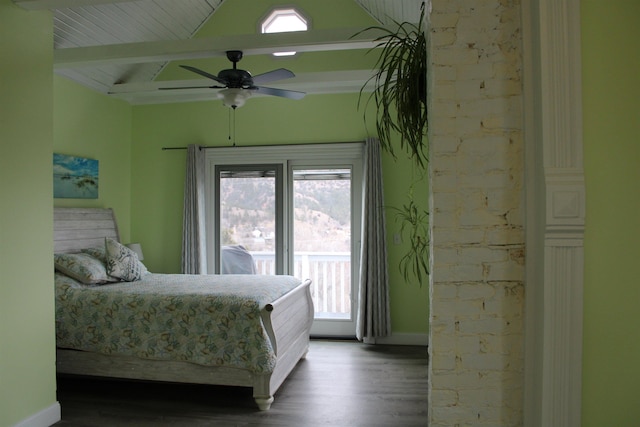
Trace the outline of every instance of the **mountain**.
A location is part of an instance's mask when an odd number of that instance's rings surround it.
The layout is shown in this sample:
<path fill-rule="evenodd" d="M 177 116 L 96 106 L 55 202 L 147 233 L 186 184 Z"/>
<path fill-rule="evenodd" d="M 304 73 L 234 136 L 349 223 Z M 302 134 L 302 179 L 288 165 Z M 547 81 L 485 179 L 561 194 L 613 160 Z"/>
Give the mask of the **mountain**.
<path fill-rule="evenodd" d="M 295 251 L 328 252 L 350 252 L 350 180 L 301 180 L 294 182 L 293 194 L 294 204 Z M 221 215 L 223 244 L 241 244 L 251 251 L 273 251 L 275 231 L 275 178 L 240 178 L 234 177 L 221 179 Z"/>

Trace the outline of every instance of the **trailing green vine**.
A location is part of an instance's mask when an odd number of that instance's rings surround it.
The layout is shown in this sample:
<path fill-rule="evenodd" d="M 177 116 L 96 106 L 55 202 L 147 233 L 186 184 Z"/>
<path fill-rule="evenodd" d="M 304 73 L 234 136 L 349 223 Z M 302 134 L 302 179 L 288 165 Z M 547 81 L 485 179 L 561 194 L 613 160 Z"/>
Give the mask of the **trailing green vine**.
<path fill-rule="evenodd" d="M 427 119 L 427 92 L 426 88 L 427 60 L 426 36 L 424 30 L 425 3 L 423 1 L 418 24 L 395 22 L 397 29 L 393 30 L 379 26 L 370 27 L 356 34 L 360 34 L 369 30 L 379 30 L 384 34 L 374 40 L 378 43 L 369 51 L 379 53 L 379 57 L 375 65 L 374 75 L 361 87 L 358 103 L 359 108 L 363 101 L 363 95 L 369 85 L 373 81 L 373 90 L 366 99 L 365 120 L 369 104 L 373 102 L 376 108 L 376 128 L 382 149 L 389 153 L 396 159 L 396 148 L 407 153 L 421 175 L 419 181 L 423 180 L 428 165 L 428 151 L 426 147 Z M 396 220 L 400 222 L 400 232 L 409 248 L 399 261 L 399 268 L 406 282 L 411 283 L 415 278 L 421 287 L 429 275 L 429 211 L 419 207 L 414 198 L 414 181 L 410 186 L 407 203 L 403 204 L 401 208 L 395 208 Z M 399 134 L 399 147 L 394 147 L 398 140 Z"/>
<path fill-rule="evenodd" d="M 402 240 L 408 244 L 408 249 L 401 258 L 398 267 L 406 282 L 410 283 L 415 279 L 418 283 L 420 287 L 427 279 L 429 275 L 429 254 L 430 246 L 429 223 L 429 214 L 428 210 L 422 209 L 415 201 L 413 192 L 416 182 L 422 181 L 422 178 L 417 181 L 414 181 L 409 188 L 408 202 L 403 204 L 401 208 L 393 207 L 391 209 L 395 210 L 395 217 L 396 221 L 400 222 L 400 233 L 403 238 Z"/>

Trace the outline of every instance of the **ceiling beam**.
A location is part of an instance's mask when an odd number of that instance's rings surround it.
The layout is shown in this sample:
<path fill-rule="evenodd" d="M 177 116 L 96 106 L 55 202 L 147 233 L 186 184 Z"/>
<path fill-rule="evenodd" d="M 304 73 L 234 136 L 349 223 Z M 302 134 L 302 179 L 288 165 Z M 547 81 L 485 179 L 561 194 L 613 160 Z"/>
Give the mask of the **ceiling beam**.
<path fill-rule="evenodd" d="M 113 97 L 123 99 L 134 105 L 160 103 L 185 102 L 217 99 L 218 90 L 204 87 L 213 83 L 206 79 L 192 79 L 190 80 L 176 80 L 130 83 L 115 84 L 109 89 L 108 94 Z M 302 91 L 309 95 L 318 94 L 356 93 L 362 90 L 366 92 L 372 90 L 370 78 L 376 70 L 347 70 L 327 72 L 300 73 L 293 78 L 275 82 L 268 86 L 284 89 Z M 202 86 L 202 88 L 193 88 L 196 86 Z M 163 90 L 169 88 L 172 90 Z M 253 96 L 262 96 L 257 94 Z"/>
<path fill-rule="evenodd" d="M 72 7 L 78 7 L 112 3 L 129 2 L 133 0 L 12 0 L 17 5 L 28 10 L 49 10 Z"/>
<path fill-rule="evenodd" d="M 227 50 L 242 50 L 245 55 L 271 54 L 280 51 L 293 51 L 302 52 L 365 49 L 373 48 L 378 45 L 377 38 L 385 34 L 381 29 L 372 29 L 361 33 L 362 28 L 348 28 L 344 29 L 314 30 L 302 32 L 263 34 L 253 34 L 218 37 L 197 38 L 185 40 L 146 42 L 59 49 L 54 50 L 54 69 L 60 69 L 111 64 L 122 64 L 155 62 L 224 56 Z"/>
<path fill-rule="evenodd" d="M 325 86 L 334 87 L 336 84 L 351 87 L 357 87 L 356 91 L 360 89 L 364 83 L 372 77 L 375 71 L 370 69 L 364 70 L 349 70 L 303 73 L 299 73 L 294 77 L 274 82 L 268 86 L 294 90 L 313 91 L 313 87 L 321 88 Z M 201 79 L 178 80 L 166 80 L 146 82 L 123 83 L 115 84 L 109 89 L 109 94 L 115 94 L 134 93 L 154 91 L 170 88 L 192 88 L 195 86 L 202 86 L 206 90 L 205 86 L 217 85 L 217 83 L 208 79 L 200 78 Z"/>

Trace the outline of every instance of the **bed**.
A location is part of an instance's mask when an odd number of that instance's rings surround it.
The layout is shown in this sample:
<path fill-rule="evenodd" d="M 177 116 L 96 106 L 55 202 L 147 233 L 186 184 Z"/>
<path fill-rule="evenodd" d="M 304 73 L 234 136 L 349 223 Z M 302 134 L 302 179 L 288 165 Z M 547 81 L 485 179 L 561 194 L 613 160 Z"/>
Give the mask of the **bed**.
<path fill-rule="evenodd" d="M 56 317 L 57 373 L 131 379 L 251 387 L 259 410 L 269 410 L 278 389 L 300 360 L 305 357 L 309 347 L 309 334 L 313 318 L 313 305 L 309 289 L 310 281 L 287 276 L 235 275 L 171 275 L 150 273 L 140 262 L 141 273 L 133 279 L 95 283 L 81 281 L 64 268 L 58 269 L 60 259 L 90 255 L 91 263 L 100 260 L 107 264 L 105 253 L 94 253 L 107 243 L 120 242 L 113 210 L 99 208 L 54 208 L 54 250 L 56 261 Z M 93 271 L 92 278 L 104 273 Z"/>

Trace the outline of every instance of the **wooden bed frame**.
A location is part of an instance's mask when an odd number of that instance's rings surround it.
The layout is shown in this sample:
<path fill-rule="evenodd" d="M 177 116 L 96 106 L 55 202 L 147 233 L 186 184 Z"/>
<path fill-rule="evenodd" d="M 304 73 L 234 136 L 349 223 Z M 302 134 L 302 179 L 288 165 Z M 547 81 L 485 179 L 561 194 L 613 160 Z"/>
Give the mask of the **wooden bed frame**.
<path fill-rule="evenodd" d="M 208 367 L 187 362 L 147 360 L 129 356 L 116 356 L 58 348 L 56 361 L 57 373 L 121 378 L 190 383 L 252 387 L 254 398 L 260 410 L 269 410 L 274 394 L 300 360 L 306 357 L 309 346 L 309 335 L 313 317 L 313 304 L 309 289 L 311 280 L 307 280 L 292 291 L 267 306 L 262 313 L 262 319 L 277 358 L 276 367 L 272 373 L 258 375 L 244 369 L 224 367 Z M 120 240 L 114 214 L 111 209 L 93 208 L 54 208 L 54 249 L 56 253 L 75 252 L 81 249 L 103 245 L 105 236 Z"/>

